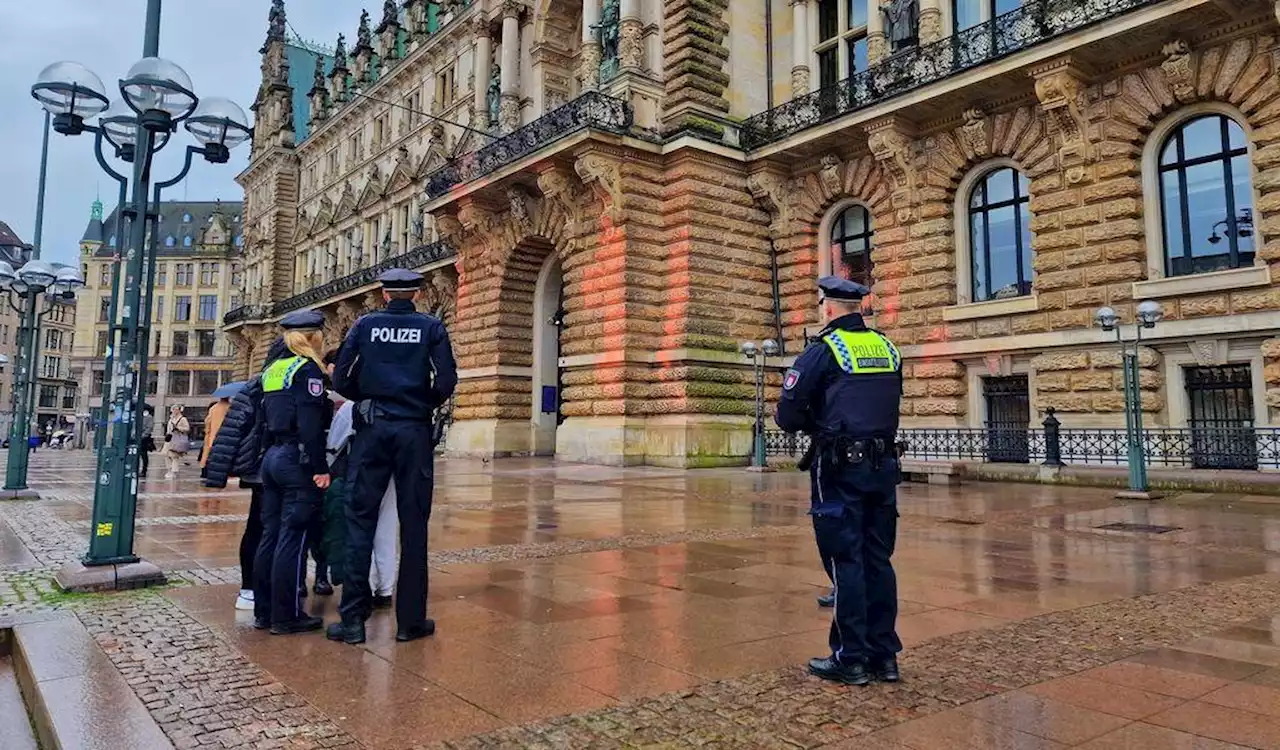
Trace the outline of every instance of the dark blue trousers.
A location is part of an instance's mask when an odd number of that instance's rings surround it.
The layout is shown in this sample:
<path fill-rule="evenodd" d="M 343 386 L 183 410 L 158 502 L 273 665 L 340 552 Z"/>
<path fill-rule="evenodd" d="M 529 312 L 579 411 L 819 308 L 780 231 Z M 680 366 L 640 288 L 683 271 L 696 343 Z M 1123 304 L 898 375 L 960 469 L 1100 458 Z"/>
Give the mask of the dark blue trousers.
<path fill-rule="evenodd" d="M 299 592 L 305 584 L 307 572 L 306 557 L 313 517 L 320 512 L 322 494 L 315 485 L 310 470 L 300 467 L 298 446 L 278 445 L 268 449 L 263 459 L 262 534 L 254 564 L 255 617 L 268 618 L 273 625 L 286 624 L 307 616 Z"/>
<path fill-rule="evenodd" d="M 364 621 L 372 613 L 372 593 L 369 580 L 374 536 L 381 502 L 390 481 L 395 479 L 401 550 L 395 600 L 397 624 L 402 629 L 424 626 L 426 618 L 427 578 L 427 531 L 432 503 L 434 457 L 431 424 L 427 422 L 378 418 L 373 424 L 358 426 L 351 447 L 347 478 L 350 489 L 347 508 L 346 577 L 344 581 L 340 609 L 344 622 Z"/>
<path fill-rule="evenodd" d="M 818 459 L 810 473 L 813 498 L 812 515 L 818 549 L 824 566 L 833 581 L 835 601 L 829 641 L 833 657 L 838 663 L 849 664 L 894 656 L 903 649 L 896 632 L 897 602 L 896 578 L 890 559 L 894 550 L 898 514 L 896 502 L 896 482 L 884 469 L 876 470 L 867 465 L 837 466 L 825 459 Z"/>

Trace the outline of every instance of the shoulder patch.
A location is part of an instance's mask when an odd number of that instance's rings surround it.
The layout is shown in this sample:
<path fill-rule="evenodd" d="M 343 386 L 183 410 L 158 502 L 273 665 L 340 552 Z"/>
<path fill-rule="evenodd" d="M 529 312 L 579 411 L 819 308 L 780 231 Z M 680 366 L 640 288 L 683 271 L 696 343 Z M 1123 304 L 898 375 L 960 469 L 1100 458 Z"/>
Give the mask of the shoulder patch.
<path fill-rule="evenodd" d="M 319 397 L 323 395 L 324 391 L 324 387 L 323 380 L 318 378 L 308 378 L 308 393 L 315 397 Z"/>
<path fill-rule="evenodd" d="M 801 375 L 800 371 L 794 368 L 789 368 L 785 374 L 783 382 L 783 390 L 792 390 L 797 383 Z"/>

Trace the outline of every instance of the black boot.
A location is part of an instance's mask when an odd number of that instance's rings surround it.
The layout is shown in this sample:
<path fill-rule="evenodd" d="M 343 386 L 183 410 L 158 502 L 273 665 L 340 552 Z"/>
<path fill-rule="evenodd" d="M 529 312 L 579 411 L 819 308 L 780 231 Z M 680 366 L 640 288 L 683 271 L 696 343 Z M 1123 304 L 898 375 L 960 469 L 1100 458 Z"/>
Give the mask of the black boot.
<path fill-rule="evenodd" d="M 857 662 L 850 664 L 840 664 L 830 657 L 811 659 L 808 665 L 809 672 L 821 678 L 850 685 L 863 686 L 867 685 L 872 681 L 872 677 L 864 664 Z"/>
<path fill-rule="evenodd" d="M 435 622 L 431 619 L 427 617 L 422 625 L 398 629 L 396 637 L 396 640 L 400 642 L 406 642 L 433 635 L 435 631 Z"/>
<path fill-rule="evenodd" d="M 874 666 L 874 671 L 876 678 L 880 681 L 890 683 L 897 683 L 900 679 L 900 674 L 896 658 L 891 657 L 880 659 L 873 660 Z"/>
<path fill-rule="evenodd" d="M 817 601 L 820 607 L 827 608 L 834 607 L 836 597 L 834 587 L 828 594 L 818 597 Z"/>
<path fill-rule="evenodd" d="M 390 595 L 379 595 L 375 594 L 372 598 L 372 606 L 376 609 L 390 608 L 393 603 L 393 597 Z"/>
<path fill-rule="evenodd" d="M 329 640 L 342 642 L 353 645 L 366 642 L 365 626 L 363 621 L 356 622 L 341 622 L 330 624 L 327 629 L 326 636 Z"/>
<path fill-rule="evenodd" d="M 272 635 L 281 635 L 302 633 L 315 631 L 323 628 L 323 619 L 319 617 L 304 616 L 290 622 L 276 624 L 272 625 L 270 631 Z"/>

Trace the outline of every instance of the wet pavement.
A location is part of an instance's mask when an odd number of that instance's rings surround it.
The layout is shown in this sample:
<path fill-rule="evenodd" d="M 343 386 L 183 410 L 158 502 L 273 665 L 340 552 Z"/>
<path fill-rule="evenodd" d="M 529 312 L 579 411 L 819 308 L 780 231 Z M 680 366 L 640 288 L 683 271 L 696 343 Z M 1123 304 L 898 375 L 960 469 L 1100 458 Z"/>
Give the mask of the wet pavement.
<path fill-rule="evenodd" d="M 193 465 L 178 480 L 148 479 L 141 488 L 136 550 L 186 584 L 155 593 L 98 597 L 73 609 L 176 746 L 273 747 L 584 747 L 1169 748 L 1280 748 L 1280 503 L 1264 497 L 1187 494 L 1150 504 L 1117 501 L 1108 490 L 1004 484 L 903 485 L 897 554 L 905 681 L 852 691 L 817 681 L 795 666 L 824 651 L 830 615 L 813 602 L 826 586 L 807 523 L 807 478 L 795 473 L 753 474 L 740 469 L 691 471 L 558 465 L 538 459 L 439 462 L 431 529 L 430 613 L 440 629 L 433 639 L 398 645 L 391 611 L 379 611 L 361 648 L 329 643 L 319 635 L 275 637 L 251 629 L 249 615 L 231 608 L 238 586 L 237 549 L 250 498 L 246 491 L 202 489 Z M 5 597 L 83 550 L 92 502 L 92 458 L 86 453 L 46 451 L 34 457 L 31 484 L 46 494 L 38 503 L 0 503 L 0 622 L 41 610 Z M 336 599 L 311 596 L 313 611 L 335 620 Z M 269 700 L 274 723 L 254 707 Z"/>

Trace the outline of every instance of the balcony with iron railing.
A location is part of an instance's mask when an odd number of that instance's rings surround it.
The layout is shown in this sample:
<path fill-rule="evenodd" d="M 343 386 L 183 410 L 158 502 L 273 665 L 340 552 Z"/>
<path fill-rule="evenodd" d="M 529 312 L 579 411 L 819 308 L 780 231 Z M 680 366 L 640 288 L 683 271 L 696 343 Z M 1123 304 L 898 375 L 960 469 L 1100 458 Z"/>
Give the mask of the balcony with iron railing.
<path fill-rule="evenodd" d="M 1185 14 L 1179 17 L 1161 17 L 1158 22 L 1172 31 L 1183 25 L 1193 29 L 1204 16 L 1197 14 L 1201 6 L 1212 6 L 1212 0 L 1203 3 L 1156 0 L 1027 0 L 1021 7 L 935 42 L 902 50 L 833 85 L 829 85 L 746 119 L 741 126 L 740 143 L 749 151 L 778 143 L 803 131 L 879 105 L 903 95 L 1025 51 L 1029 51 L 1144 8 L 1163 5 Z M 1105 66 L 1112 55 L 1124 53 L 1130 55 L 1141 50 L 1126 47 L 1125 40 L 1081 40 L 1080 45 L 1097 44 L 1087 55 Z M 1147 28 L 1140 43 L 1148 45 L 1163 32 Z M 961 112 L 967 104 L 950 102 L 947 110 Z M 998 85 L 984 90 L 989 94 L 1003 91 Z"/>
<path fill-rule="evenodd" d="M 385 259 L 375 264 L 307 290 L 273 304 L 259 304 L 245 305 L 230 311 L 223 318 L 223 325 L 230 326 L 250 321 L 273 319 L 292 311 L 315 306 L 345 295 L 362 287 L 372 285 L 382 273 L 392 268 L 418 268 L 455 258 L 455 250 L 441 240 L 419 246 L 405 253 Z"/>

